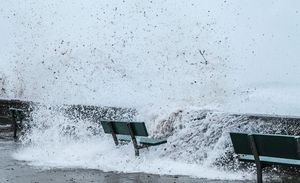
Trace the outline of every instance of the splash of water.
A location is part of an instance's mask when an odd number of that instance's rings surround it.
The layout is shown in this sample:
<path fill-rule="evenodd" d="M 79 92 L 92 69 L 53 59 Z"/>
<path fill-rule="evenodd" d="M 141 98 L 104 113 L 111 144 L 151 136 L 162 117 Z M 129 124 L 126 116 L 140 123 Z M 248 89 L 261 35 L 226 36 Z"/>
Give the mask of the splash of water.
<path fill-rule="evenodd" d="M 13 7 L 14 16 L 11 21 L 13 25 L 22 27 L 22 32 L 13 31 L 16 38 L 12 39 L 22 48 L 15 49 L 11 59 L 15 64 L 15 71 L 18 75 L 18 84 L 22 82 L 21 98 L 50 103 L 71 103 L 131 107 L 139 108 L 144 105 L 179 103 L 189 105 L 193 103 L 207 104 L 213 101 L 222 101 L 226 83 L 224 79 L 226 64 L 228 55 L 226 53 L 228 42 L 217 29 L 215 17 L 209 18 L 201 16 L 206 8 L 197 3 L 186 5 L 183 1 L 174 4 L 170 1 L 160 3 L 151 1 L 142 3 L 138 2 L 117 1 L 113 3 L 109 1 L 100 3 L 93 1 L 85 5 L 79 2 L 64 2 L 54 1 L 50 3 L 30 3 L 34 11 L 22 9 L 21 5 Z M 71 4 L 67 12 L 63 7 Z M 182 5 L 187 6 L 187 9 L 178 8 Z M 204 11 L 198 14 L 199 8 Z M 175 16 L 178 12 L 181 16 Z"/>
<path fill-rule="evenodd" d="M 50 107 L 40 106 L 33 114 L 34 121 L 30 121 L 30 127 L 22 138 L 23 147 L 17 152 L 13 154 L 14 158 L 27 161 L 29 164 L 45 168 L 71 168 L 81 168 L 100 169 L 106 171 L 133 172 L 142 172 L 158 174 L 179 175 L 187 175 L 200 178 L 238 180 L 253 179 L 254 167 L 247 167 L 250 169 L 239 169 L 244 166 L 239 163 L 234 155 L 232 145 L 229 138 L 229 131 L 274 133 L 294 135 L 299 135 L 299 125 L 294 125 L 290 122 L 283 122 L 282 119 L 266 121 L 258 118 L 252 119 L 246 116 L 231 115 L 208 110 L 202 110 L 198 108 L 185 108 L 169 114 L 167 118 L 163 119 L 160 117 L 147 121 L 146 125 L 151 135 L 155 137 L 168 137 L 168 143 L 163 145 L 142 150 L 139 158 L 135 158 L 132 144 L 115 147 L 112 139 L 110 135 L 105 135 L 98 121 L 92 118 L 68 116 L 71 113 L 65 113 L 66 109 L 59 107 Z M 109 112 L 106 110 L 97 109 L 98 115 L 105 119 L 112 119 L 112 113 L 117 114 L 113 119 L 126 120 L 133 120 L 137 119 L 130 110 L 125 113 Z"/>
<path fill-rule="evenodd" d="M 297 21 L 299 16 L 298 1 L 294 0 L 290 3 L 269 1 L 261 2 L 224 2 L 173 1 L 167 0 L 162 2 L 114 1 L 92 1 L 85 3 L 67 0 L 63 2 L 59 1 L 46 2 L 24 1 L 5 2 L 0 5 L 1 37 L 0 76 L 6 92 L 1 92 L 1 97 L 10 98 L 19 98 L 50 103 L 71 103 L 134 107 L 139 108 L 146 105 L 166 106 L 164 108 L 183 106 L 210 106 L 224 111 L 274 113 L 298 115 L 300 107 L 292 101 L 298 98 L 299 82 L 294 79 L 299 77 L 298 51 L 300 26 Z"/>
<path fill-rule="evenodd" d="M 146 124 L 150 132 L 154 136 L 163 136 L 168 137 L 168 143 L 164 145 L 143 150 L 139 158 L 134 157 L 133 149 L 131 144 L 115 147 L 113 142 L 110 136 L 104 134 L 102 129 L 99 124 L 93 120 L 81 119 L 71 119 L 60 109 L 45 107 L 40 107 L 33 115 L 34 120 L 29 123 L 31 127 L 22 138 L 23 148 L 13 155 L 16 159 L 28 161 L 30 165 L 39 166 L 45 168 L 59 167 L 63 168 L 68 167 L 99 169 L 106 171 L 133 172 L 142 172 L 158 174 L 179 175 L 187 175 L 200 178 L 223 179 L 248 179 L 252 177 L 243 172 L 227 167 L 229 166 L 217 166 L 217 164 L 224 155 L 224 150 L 231 152 L 232 147 L 229 144 L 227 131 L 237 126 L 236 119 L 230 118 L 220 114 L 215 114 L 209 111 L 200 112 L 195 110 L 186 110 L 171 114 L 170 118 L 160 122 L 154 121 L 159 125 L 153 125 L 149 120 Z M 128 119 L 124 113 L 123 120 Z M 235 170 L 239 173 L 233 173 Z M 118 116 L 120 120 L 122 116 Z"/>

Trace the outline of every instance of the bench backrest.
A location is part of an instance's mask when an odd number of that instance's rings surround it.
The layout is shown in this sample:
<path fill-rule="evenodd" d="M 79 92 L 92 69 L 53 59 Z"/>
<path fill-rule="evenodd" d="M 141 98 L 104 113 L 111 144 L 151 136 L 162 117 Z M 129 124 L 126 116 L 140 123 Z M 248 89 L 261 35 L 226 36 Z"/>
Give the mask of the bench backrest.
<path fill-rule="evenodd" d="M 130 123 L 134 136 L 148 136 L 148 133 L 144 122 L 130 122 L 112 121 L 101 121 L 101 124 L 103 128 L 105 133 L 110 133 L 110 135 L 113 131 L 113 129 L 115 133 L 121 135 L 130 135 L 130 130 L 128 126 Z"/>
<path fill-rule="evenodd" d="M 231 138 L 235 152 L 238 154 L 254 155 L 253 154 L 251 149 L 251 145 L 249 136 L 252 135 L 254 139 L 254 140 L 258 153 L 259 156 L 264 156 L 280 158 L 293 159 L 300 159 L 300 148 L 300 140 L 298 136 L 278 135 L 251 134 L 243 133 L 230 133 Z"/>
<path fill-rule="evenodd" d="M 13 122 L 13 121 L 10 117 L 6 116 L 0 116 L 0 125 L 6 125 L 14 123 Z"/>
<path fill-rule="evenodd" d="M 25 111 L 21 109 L 15 108 L 9 108 L 10 116 L 11 117 L 15 118 L 17 120 L 23 120 L 26 116 Z"/>
<path fill-rule="evenodd" d="M 15 121 L 14 120 L 20 121 L 24 119 L 26 116 L 25 112 L 23 110 L 15 108 L 9 108 L 8 112 L 6 111 L 1 111 L 0 114 L 0 125 L 4 125 L 11 124 Z"/>
<path fill-rule="evenodd" d="M 250 143 L 249 138 L 247 133 L 230 133 L 231 140 L 234 148 L 235 153 L 239 154 L 252 155 L 252 152 Z"/>

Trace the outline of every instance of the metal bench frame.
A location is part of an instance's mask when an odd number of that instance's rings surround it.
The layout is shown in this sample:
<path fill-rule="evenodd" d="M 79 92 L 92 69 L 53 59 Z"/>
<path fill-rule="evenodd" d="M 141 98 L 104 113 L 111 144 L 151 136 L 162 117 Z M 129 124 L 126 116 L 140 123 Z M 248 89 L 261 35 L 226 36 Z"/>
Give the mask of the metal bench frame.
<path fill-rule="evenodd" d="M 254 134 L 248 134 L 248 139 L 249 141 L 252 154 L 254 157 L 254 162 L 256 166 L 257 170 L 257 183 L 263 183 L 263 179 L 262 172 L 263 168 L 271 166 L 272 163 L 268 164 L 264 163 L 261 162 L 260 157 L 258 150 L 257 145 L 254 138 Z M 297 144 L 297 149 L 298 155 L 300 158 L 300 138 L 297 138 L 297 136 L 294 136 L 296 140 Z M 240 161 L 247 161 L 242 159 L 241 159 L 239 158 Z M 288 166 L 292 166 L 294 165 L 290 165 Z M 275 163 L 272 164 L 275 165 Z M 288 165 L 287 163 L 286 165 Z"/>
<path fill-rule="evenodd" d="M 256 166 L 257 170 L 257 181 L 258 183 L 262 183 L 263 182 L 262 175 L 262 169 L 268 165 L 263 165 L 260 160 L 259 155 L 255 141 L 253 135 L 249 134 L 251 135 L 248 135 L 249 140 L 251 147 L 252 152 L 254 156 Z"/>
<path fill-rule="evenodd" d="M 129 136 L 131 137 L 131 141 L 132 141 L 135 153 L 135 156 L 139 156 L 139 150 L 141 149 L 150 147 L 152 145 L 141 144 L 141 143 L 139 144 L 135 134 L 131 123 L 129 122 L 125 122 L 129 132 Z M 119 139 L 118 139 L 116 131 L 113 126 L 114 121 L 105 121 L 107 122 L 109 127 L 111 131 L 111 134 L 113 138 L 115 144 L 117 147 L 120 143 L 118 142 L 123 140 Z"/>

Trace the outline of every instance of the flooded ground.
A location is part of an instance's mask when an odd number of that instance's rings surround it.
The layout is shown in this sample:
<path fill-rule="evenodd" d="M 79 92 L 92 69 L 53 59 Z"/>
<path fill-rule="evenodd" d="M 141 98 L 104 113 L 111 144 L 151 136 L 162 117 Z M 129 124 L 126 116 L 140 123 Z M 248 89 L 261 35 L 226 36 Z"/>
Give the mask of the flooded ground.
<path fill-rule="evenodd" d="M 147 183 L 155 182 L 162 183 L 187 183 L 185 182 L 194 183 L 250 183 L 256 181 L 235 181 L 215 180 L 199 179 L 182 176 L 172 176 L 152 175 L 141 173 L 130 173 L 130 174 L 111 172 L 103 172 L 99 170 L 85 169 L 75 169 L 77 168 L 67 169 L 56 168 L 54 169 L 42 169 L 37 167 L 33 167 L 26 164 L 26 162 L 17 161 L 12 158 L 11 154 L 18 148 L 19 144 L 10 139 L 0 139 L 0 182 L 3 183 L 7 182 L 10 183 L 59 183 L 68 182 L 73 183 L 90 182 L 113 183 Z M 281 183 L 281 182 L 288 183 L 296 183 L 300 181 L 300 178 L 295 178 L 287 177 L 282 180 L 275 181 L 271 180 L 266 182 Z"/>

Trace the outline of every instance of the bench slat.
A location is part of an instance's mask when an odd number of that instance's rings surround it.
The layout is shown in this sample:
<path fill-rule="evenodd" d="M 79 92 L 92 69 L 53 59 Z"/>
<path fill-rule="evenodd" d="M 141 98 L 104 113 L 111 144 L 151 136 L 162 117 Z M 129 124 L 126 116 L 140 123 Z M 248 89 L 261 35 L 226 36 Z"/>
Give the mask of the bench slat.
<path fill-rule="evenodd" d="M 260 156 L 260 162 L 264 163 L 262 164 L 279 165 L 287 165 L 300 166 L 300 160 L 293 159 L 277 158 L 264 156 Z M 253 155 L 240 155 L 239 158 L 240 161 L 251 162 L 255 162 L 254 157 Z"/>
<path fill-rule="evenodd" d="M 136 137 L 137 141 L 141 144 L 145 145 L 154 146 L 162 144 L 167 143 L 167 140 L 165 139 L 158 139 L 150 138 L 140 137 Z M 117 135 L 118 140 L 123 141 L 131 142 L 129 141 L 131 141 L 131 137 L 128 135 Z"/>
<path fill-rule="evenodd" d="M 130 141 L 132 140 L 131 137 L 132 136 L 126 135 L 117 135 L 118 140 L 123 141 L 131 142 Z"/>
<path fill-rule="evenodd" d="M 146 138 L 140 138 L 139 141 L 141 144 L 152 146 L 160 145 L 168 142 L 167 141 L 166 139 L 162 139 Z"/>
<path fill-rule="evenodd" d="M 241 154 L 252 155 L 251 144 L 250 146 L 249 138 L 247 133 L 230 133 L 230 135 L 234 149 L 234 150 L 237 154 Z"/>
<path fill-rule="evenodd" d="M 280 158 L 294 159 L 298 159 L 299 161 L 299 156 L 297 150 L 298 149 L 297 144 L 296 138 L 293 136 L 273 135 L 272 135 L 255 134 L 254 137 L 258 152 L 260 156 L 264 156 Z"/>
<path fill-rule="evenodd" d="M 8 125 L 13 123 L 14 122 L 10 119 L 12 118 L 1 116 L 0 116 L 0 125 Z"/>
<path fill-rule="evenodd" d="M 130 122 L 131 126 L 133 130 L 134 135 L 137 136 L 148 136 L 148 132 L 147 132 L 145 124 L 141 122 Z M 127 122 L 115 122 L 115 120 L 112 124 L 112 126 L 114 129 L 116 134 L 125 135 L 130 135 L 130 132 L 127 126 Z M 101 121 L 101 123 L 103 127 L 105 133 L 112 133 L 112 131 L 109 124 L 111 122 L 109 121 Z"/>

